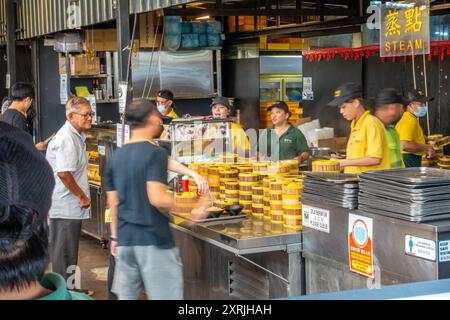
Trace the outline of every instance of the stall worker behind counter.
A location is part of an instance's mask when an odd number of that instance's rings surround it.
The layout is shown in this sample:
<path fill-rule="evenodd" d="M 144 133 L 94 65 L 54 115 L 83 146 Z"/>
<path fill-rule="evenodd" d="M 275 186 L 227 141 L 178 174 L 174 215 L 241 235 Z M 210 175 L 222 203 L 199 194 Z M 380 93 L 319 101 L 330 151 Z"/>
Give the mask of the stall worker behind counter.
<path fill-rule="evenodd" d="M 396 125 L 396 129 L 399 135 L 402 149 L 403 159 L 406 167 L 420 167 L 421 165 L 422 155 L 426 154 L 428 158 L 432 158 L 436 155 L 433 146 L 425 143 L 425 137 L 423 131 L 419 122 L 419 118 L 427 115 L 427 109 L 424 104 L 432 100 L 425 96 L 423 92 L 415 90 L 413 91 L 407 92 L 405 96 L 407 105 L 406 110 L 401 119 Z"/>
<path fill-rule="evenodd" d="M 391 169 L 405 168 L 402 157 L 399 137 L 394 125 L 400 120 L 403 114 L 404 100 L 397 90 L 393 88 L 385 88 L 378 93 L 375 105 L 375 116 L 384 124 L 385 128 L 390 160 L 391 164 Z"/>
<path fill-rule="evenodd" d="M 289 122 L 290 114 L 288 106 L 285 102 L 281 101 L 273 105 L 267 109 L 270 113 L 273 126 L 264 130 L 261 134 L 259 145 L 260 147 L 260 157 L 267 159 L 280 160 L 297 160 L 301 163 L 309 158 L 309 150 L 306 139 L 301 131 L 290 123 Z"/>
<path fill-rule="evenodd" d="M 340 161 L 340 165 L 344 172 L 350 174 L 357 174 L 371 170 L 379 170 L 390 169 L 390 162 L 386 136 L 384 126 L 382 122 L 365 109 L 364 104 L 366 104 L 363 98 L 362 88 L 359 84 L 353 83 L 347 83 L 342 85 L 335 91 L 334 98 L 328 105 L 331 106 L 339 107 L 340 112 L 345 119 L 351 121 L 351 132 L 347 147 L 347 155 L 346 159 Z"/>
<path fill-rule="evenodd" d="M 231 138 L 232 142 L 231 148 L 232 152 L 240 155 L 244 155 L 248 158 L 250 147 L 249 141 L 247 136 L 243 129 L 239 124 L 232 122 L 231 125 Z M 219 96 L 214 98 L 210 106 L 212 115 L 214 119 L 228 119 L 230 115 L 230 110 L 231 108 L 227 98 Z"/>
<path fill-rule="evenodd" d="M 174 94 L 169 90 L 162 90 L 157 93 L 156 103 L 158 111 L 160 112 L 163 117 L 168 117 L 174 119 L 176 119 L 180 117 L 175 113 L 174 108 Z"/>

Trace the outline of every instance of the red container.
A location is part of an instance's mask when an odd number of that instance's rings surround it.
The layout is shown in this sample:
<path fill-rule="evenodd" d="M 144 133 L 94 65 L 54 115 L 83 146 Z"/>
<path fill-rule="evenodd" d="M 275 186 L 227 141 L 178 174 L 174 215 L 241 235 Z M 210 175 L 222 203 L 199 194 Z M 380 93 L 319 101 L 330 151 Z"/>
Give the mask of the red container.
<path fill-rule="evenodd" d="M 189 192 L 189 177 L 187 176 L 183 176 L 182 181 L 182 191 L 183 193 L 188 192 Z"/>

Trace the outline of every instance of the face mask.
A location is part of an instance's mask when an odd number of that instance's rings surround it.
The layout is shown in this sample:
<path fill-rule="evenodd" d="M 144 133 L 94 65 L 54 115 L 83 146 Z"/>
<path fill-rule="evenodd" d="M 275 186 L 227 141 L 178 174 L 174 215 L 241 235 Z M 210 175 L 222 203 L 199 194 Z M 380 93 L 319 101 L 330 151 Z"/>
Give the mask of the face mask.
<path fill-rule="evenodd" d="M 414 113 L 416 117 L 421 118 L 419 117 L 423 117 L 427 115 L 427 108 L 423 106 L 420 106 L 418 110 Z"/>
<path fill-rule="evenodd" d="M 167 111 L 167 109 L 165 105 L 158 104 L 157 107 L 158 111 L 163 114 L 164 113 L 168 112 Z"/>

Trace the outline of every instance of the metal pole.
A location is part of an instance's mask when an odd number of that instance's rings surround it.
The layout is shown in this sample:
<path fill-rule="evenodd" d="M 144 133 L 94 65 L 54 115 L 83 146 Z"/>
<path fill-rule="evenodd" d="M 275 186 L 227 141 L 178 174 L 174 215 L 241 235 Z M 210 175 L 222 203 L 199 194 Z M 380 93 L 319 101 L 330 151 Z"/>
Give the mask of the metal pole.
<path fill-rule="evenodd" d="M 7 88 L 9 89 L 9 93 L 12 86 L 16 81 L 16 38 L 15 34 L 16 28 L 16 19 L 15 4 L 15 0 L 7 0 L 7 51 L 7 84 L 11 85 Z"/>
<path fill-rule="evenodd" d="M 428 87 L 427 76 L 427 72 L 426 63 L 425 54 L 423 54 L 423 64 L 424 76 L 424 80 L 425 94 L 428 98 Z M 429 103 L 427 100 L 426 105 L 428 110 L 427 115 L 427 125 L 428 135 L 431 135 L 430 124 L 429 107 Z"/>

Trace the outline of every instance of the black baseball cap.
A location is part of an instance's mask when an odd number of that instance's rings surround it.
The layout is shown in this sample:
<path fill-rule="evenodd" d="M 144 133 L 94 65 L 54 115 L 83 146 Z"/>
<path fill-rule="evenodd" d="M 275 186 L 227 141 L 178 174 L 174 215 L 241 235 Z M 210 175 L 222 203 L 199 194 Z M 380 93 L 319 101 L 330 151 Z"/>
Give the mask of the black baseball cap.
<path fill-rule="evenodd" d="M 408 104 L 415 101 L 423 103 L 433 101 L 434 99 L 435 98 L 430 98 L 426 96 L 424 92 L 421 90 L 412 90 L 406 92 L 405 97 L 406 101 Z"/>
<path fill-rule="evenodd" d="M 217 96 L 219 97 L 214 98 L 210 106 L 211 109 L 214 105 L 221 104 L 225 106 L 229 109 L 231 108 L 229 102 L 227 98 L 221 96 Z"/>
<path fill-rule="evenodd" d="M 172 92 L 169 90 L 162 90 L 157 93 L 157 96 L 162 98 L 168 100 L 174 101 L 174 96 L 173 92 Z"/>
<path fill-rule="evenodd" d="M 282 110 L 286 112 L 286 113 L 290 113 L 289 108 L 285 102 L 283 101 L 279 101 L 281 102 L 276 103 L 268 108 L 268 109 L 266 110 L 270 112 L 273 108 L 277 108 Z"/>
<path fill-rule="evenodd" d="M 395 88 L 386 88 L 381 90 L 378 94 L 376 98 L 376 107 L 385 105 L 394 104 L 402 104 L 402 105 L 406 104 L 406 100 L 402 96 Z"/>
<path fill-rule="evenodd" d="M 337 88 L 334 93 L 334 99 L 327 104 L 327 106 L 339 106 L 353 99 L 358 98 L 362 98 L 363 96 L 362 89 L 361 85 L 360 85 L 356 83 L 345 83 Z"/>

